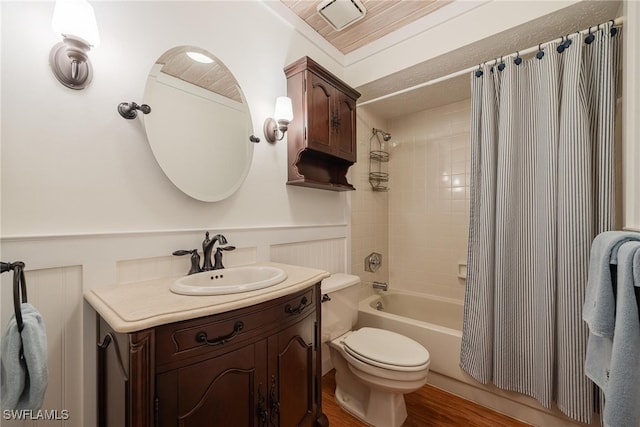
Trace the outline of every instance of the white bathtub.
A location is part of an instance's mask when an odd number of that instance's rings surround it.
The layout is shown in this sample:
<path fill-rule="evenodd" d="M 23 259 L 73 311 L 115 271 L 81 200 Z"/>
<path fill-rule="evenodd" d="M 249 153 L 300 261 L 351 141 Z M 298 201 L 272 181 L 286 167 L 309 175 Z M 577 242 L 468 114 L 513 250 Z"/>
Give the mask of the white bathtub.
<path fill-rule="evenodd" d="M 459 359 L 461 343 L 463 315 L 463 303 L 455 300 L 413 292 L 390 289 L 389 291 L 374 295 L 360 302 L 359 306 L 357 327 L 376 327 L 397 332 L 413 339 L 421 344 L 429 351 L 431 360 L 430 370 L 462 381 L 469 381 L 463 374 L 459 366 Z M 380 302 L 382 305 L 381 309 L 375 308 Z"/>

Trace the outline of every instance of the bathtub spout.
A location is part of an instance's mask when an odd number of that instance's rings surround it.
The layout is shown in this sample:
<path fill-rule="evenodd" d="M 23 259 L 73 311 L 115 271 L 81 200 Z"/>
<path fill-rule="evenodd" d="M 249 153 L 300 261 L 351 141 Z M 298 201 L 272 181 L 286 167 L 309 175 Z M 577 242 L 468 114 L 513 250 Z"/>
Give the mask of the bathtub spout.
<path fill-rule="evenodd" d="M 385 291 L 389 290 L 388 289 L 388 284 L 384 282 L 373 281 L 372 284 L 372 285 L 374 289 L 379 289 Z"/>

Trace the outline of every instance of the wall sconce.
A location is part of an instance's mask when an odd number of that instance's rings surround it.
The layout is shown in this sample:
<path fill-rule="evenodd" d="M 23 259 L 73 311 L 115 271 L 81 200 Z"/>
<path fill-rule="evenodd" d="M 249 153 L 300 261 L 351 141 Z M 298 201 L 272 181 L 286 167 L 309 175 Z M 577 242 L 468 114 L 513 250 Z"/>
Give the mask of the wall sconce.
<path fill-rule="evenodd" d="M 63 41 L 54 45 L 50 53 L 49 62 L 55 76 L 64 86 L 78 90 L 85 88 L 91 82 L 93 75 L 92 67 L 87 54 L 91 48 L 99 45 L 100 40 L 93 8 L 86 0 L 56 0 L 52 21 L 53 32 L 63 37 Z"/>
<path fill-rule="evenodd" d="M 288 128 L 288 124 L 293 120 L 292 104 L 291 99 L 287 97 L 278 97 L 276 100 L 275 112 L 274 113 L 274 118 L 269 117 L 265 121 L 263 131 L 268 142 L 274 143 L 283 139 Z"/>

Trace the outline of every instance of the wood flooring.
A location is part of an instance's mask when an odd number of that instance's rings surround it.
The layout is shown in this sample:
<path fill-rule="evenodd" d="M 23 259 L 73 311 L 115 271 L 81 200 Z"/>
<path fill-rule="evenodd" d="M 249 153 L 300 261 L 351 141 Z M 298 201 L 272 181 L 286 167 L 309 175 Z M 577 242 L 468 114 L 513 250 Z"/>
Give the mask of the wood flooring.
<path fill-rule="evenodd" d="M 529 425 L 459 397 L 427 384 L 416 392 L 405 395 L 408 417 L 402 427 L 530 427 Z M 331 427 L 365 427 L 366 425 L 340 408 L 334 399 L 335 381 L 335 371 L 332 370 L 322 378 L 323 400 L 323 411 L 327 416 Z"/>

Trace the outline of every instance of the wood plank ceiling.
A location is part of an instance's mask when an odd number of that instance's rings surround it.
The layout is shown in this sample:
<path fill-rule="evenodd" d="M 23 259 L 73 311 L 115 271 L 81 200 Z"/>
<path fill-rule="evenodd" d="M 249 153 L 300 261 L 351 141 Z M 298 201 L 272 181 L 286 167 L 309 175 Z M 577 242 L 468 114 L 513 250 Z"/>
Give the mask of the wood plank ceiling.
<path fill-rule="evenodd" d="M 334 30 L 316 11 L 318 5 L 323 0 L 280 0 L 290 9 L 343 54 L 349 53 L 431 13 L 440 8 L 452 2 L 452 0 L 361 0 L 366 9 L 365 17 L 340 31 Z"/>

